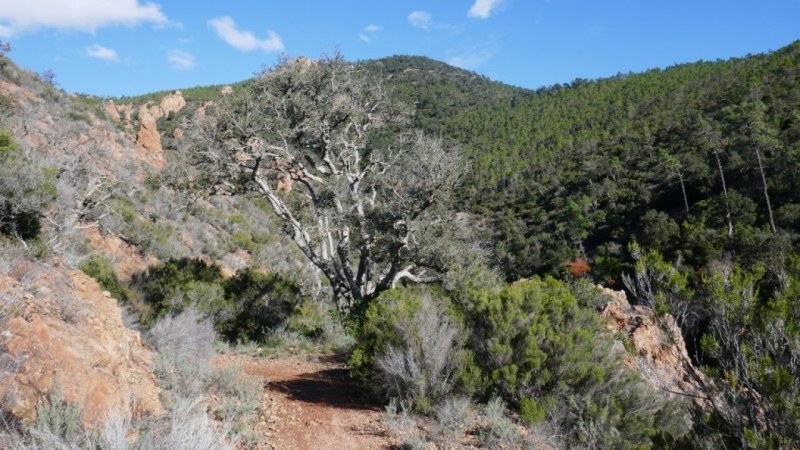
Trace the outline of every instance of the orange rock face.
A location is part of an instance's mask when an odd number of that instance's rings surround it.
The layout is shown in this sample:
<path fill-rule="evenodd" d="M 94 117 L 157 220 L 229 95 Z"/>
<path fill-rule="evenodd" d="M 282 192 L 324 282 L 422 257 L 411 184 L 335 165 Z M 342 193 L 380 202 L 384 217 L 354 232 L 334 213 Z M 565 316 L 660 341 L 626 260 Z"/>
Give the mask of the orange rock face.
<path fill-rule="evenodd" d="M 159 106 L 161 112 L 161 116 L 156 118 L 166 116 L 171 113 L 175 113 L 180 111 L 186 104 L 186 102 L 182 95 L 181 91 L 177 91 L 172 94 L 165 96 L 162 100 Z"/>
<path fill-rule="evenodd" d="M 644 379 L 657 387 L 671 392 L 693 394 L 699 393 L 698 382 L 703 379 L 703 374 L 692 365 L 680 329 L 672 316 L 668 315 L 657 322 L 653 310 L 647 307 L 638 305 L 632 306 L 628 301 L 624 291 L 615 291 L 597 286 L 609 297 L 609 303 L 605 305 L 600 315 L 608 319 L 608 329 L 625 334 L 633 345 L 637 355 L 629 357 L 629 363 L 636 366 L 642 374 Z"/>
<path fill-rule="evenodd" d="M 152 354 L 142 343 L 138 333 L 127 328 L 122 321 L 122 312 L 116 301 L 93 280 L 79 271 L 40 264 L 17 272 L 36 273 L 35 287 L 27 287 L 23 277 L 5 276 L 0 286 L 6 299 L 15 298 L 19 314 L 8 321 L 0 335 L 0 344 L 10 360 L 15 361 L 14 367 L 4 367 L 4 376 L 0 377 L 0 397 L 6 399 L 5 409 L 26 423 L 35 419 L 37 402 L 48 392 L 59 390 L 66 401 L 76 404 L 81 409 L 85 426 L 97 424 L 119 408 L 130 408 L 134 416 L 145 414 L 158 414 L 162 412 L 157 381 L 152 371 Z"/>
<path fill-rule="evenodd" d="M 119 123 L 121 120 L 120 112 L 118 110 L 113 100 L 109 100 L 108 102 L 103 105 L 104 111 L 107 117 L 115 123 Z"/>

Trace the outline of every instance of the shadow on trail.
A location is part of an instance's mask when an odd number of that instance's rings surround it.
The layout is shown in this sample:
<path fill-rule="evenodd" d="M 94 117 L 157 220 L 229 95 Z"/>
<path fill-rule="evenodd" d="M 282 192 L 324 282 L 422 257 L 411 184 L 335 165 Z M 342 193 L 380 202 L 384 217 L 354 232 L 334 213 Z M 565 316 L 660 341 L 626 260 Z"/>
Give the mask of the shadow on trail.
<path fill-rule="evenodd" d="M 350 379 L 347 369 L 339 368 L 317 371 L 319 372 L 301 374 L 289 380 L 272 381 L 267 384 L 266 389 L 284 393 L 294 400 L 344 409 L 354 409 L 377 410 L 381 409 L 380 399 L 373 397 L 356 383 Z"/>

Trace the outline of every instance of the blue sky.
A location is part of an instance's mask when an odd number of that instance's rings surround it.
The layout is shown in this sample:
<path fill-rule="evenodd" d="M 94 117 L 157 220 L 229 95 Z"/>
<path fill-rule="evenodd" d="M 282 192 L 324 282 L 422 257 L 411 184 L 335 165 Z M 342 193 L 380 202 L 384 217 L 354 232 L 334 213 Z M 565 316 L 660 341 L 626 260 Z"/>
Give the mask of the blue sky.
<path fill-rule="evenodd" d="M 25 68 L 38 72 L 51 68 L 57 75 L 56 80 L 66 91 L 105 95 L 135 95 L 157 90 L 234 82 L 248 78 L 265 65 L 271 65 L 282 55 L 315 57 L 337 49 L 352 61 L 401 54 L 423 55 L 471 70 L 512 85 L 533 88 L 584 78 L 590 79 L 692 61 L 725 58 L 775 50 L 800 38 L 800 0 L 785 0 L 384 0 L 288 1 L 266 0 L 195 1 L 173 0 L 0 0 L 0 39 L 13 45 L 12 58 Z"/>

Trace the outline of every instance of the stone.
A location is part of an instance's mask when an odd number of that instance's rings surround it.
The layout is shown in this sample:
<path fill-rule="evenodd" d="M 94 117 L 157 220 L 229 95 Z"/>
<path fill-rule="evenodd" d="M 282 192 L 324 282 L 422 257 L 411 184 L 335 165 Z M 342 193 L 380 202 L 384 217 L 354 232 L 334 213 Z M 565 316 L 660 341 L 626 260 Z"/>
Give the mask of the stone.
<path fill-rule="evenodd" d="M 164 97 L 160 103 L 159 107 L 161 111 L 161 117 L 165 117 L 171 113 L 177 113 L 186 106 L 186 102 L 180 90 L 175 92 Z"/>
<path fill-rule="evenodd" d="M 84 426 L 97 425 L 119 408 L 128 408 L 134 417 L 161 413 L 163 409 L 159 399 L 160 388 L 152 371 L 153 355 L 143 344 L 137 332 L 129 329 L 123 323 L 121 310 L 114 299 L 109 297 L 95 281 L 81 272 L 63 267 L 48 266 L 42 269 L 37 284 L 44 286 L 53 293 L 46 298 L 20 300 L 22 314 L 9 320 L 0 339 L 0 349 L 15 361 L 19 361 L 19 366 L 0 381 L 0 397 L 6 399 L 5 409 L 19 420 L 29 424 L 36 419 L 36 404 L 48 393 L 58 390 L 66 401 L 76 404 L 82 410 Z M 68 322 L 64 320 L 56 307 L 52 307 L 58 297 L 72 299 L 74 307 L 83 312 Z M 51 304 L 44 308 L 27 308 L 25 303 Z"/>
<path fill-rule="evenodd" d="M 609 297 L 609 301 L 601 310 L 600 315 L 608 320 L 608 330 L 625 334 L 634 346 L 636 355 L 628 355 L 628 364 L 643 372 L 643 378 L 656 387 L 671 392 L 681 392 L 693 395 L 700 394 L 700 385 L 705 376 L 692 364 L 680 329 L 672 316 L 668 314 L 658 320 L 652 308 L 639 305 L 630 305 L 624 291 L 616 291 L 598 286 L 596 287 Z"/>
<path fill-rule="evenodd" d="M 120 112 L 117 109 L 115 104 L 113 100 L 110 100 L 104 104 L 104 111 L 107 117 L 118 124 L 121 120 Z"/>
<path fill-rule="evenodd" d="M 153 152 L 161 152 L 160 134 L 157 129 L 156 121 L 157 119 L 148 108 L 144 108 L 144 107 L 139 110 L 139 115 L 140 129 L 137 135 L 137 143 L 140 147 Z"/>

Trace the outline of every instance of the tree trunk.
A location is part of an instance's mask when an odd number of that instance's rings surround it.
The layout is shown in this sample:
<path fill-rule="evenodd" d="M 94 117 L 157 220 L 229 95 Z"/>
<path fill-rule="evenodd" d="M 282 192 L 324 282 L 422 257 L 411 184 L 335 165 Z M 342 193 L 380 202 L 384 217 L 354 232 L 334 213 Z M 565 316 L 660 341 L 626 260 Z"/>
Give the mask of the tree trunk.
<path fill-rule="evenodd" d="M 723 191 L 726 210 L 726 218 L 728 225 L 728 236 L 730 239 L 733 235 L 733 228 L 729 200 L 728 200 L 726 184 L 723 169 L 719 155 L 719 153 L 714 149 L 713 153 L 715 157 L 717 164 L 721 180 Z"/>
<path fill-rule="evenodd" d="M 773 233 L 777 233 L 777 229 L 774 222 L 773 214 L 769 197 L 768 192 L 768 187 L 766 178 L 762 162 L 760 155 L 760 151 L 756 145 L 755 152 L 762 180 L 765 198 L 767 208 L 771 227 Z"/>
<path fill-rule="evenodd" d="M 689 211 L 689 207 L 688 200 L 685 188 L 684 179 L 683 175 L 678 168 L 675 169 L 679 180 L 682 192 L 685 208 L 685 212 L 688 216 Z"/>

